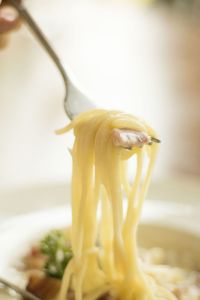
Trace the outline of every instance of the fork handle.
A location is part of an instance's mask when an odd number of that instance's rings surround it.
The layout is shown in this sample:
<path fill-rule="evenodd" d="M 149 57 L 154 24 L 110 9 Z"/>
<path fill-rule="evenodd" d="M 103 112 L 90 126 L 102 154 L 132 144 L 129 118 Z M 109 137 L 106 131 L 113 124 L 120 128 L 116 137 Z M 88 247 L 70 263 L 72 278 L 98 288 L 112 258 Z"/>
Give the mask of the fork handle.
<path fill-rule="evenodd" d="M 0 277 L 0 284 L 4 284 L 2 285 L 4 286 L 15 291 L 17 294 L 23 297 L 23 299 L 28 300 L 42 300 L 40 299 L 29 292 L 22 289 L 15 285 Z"/>
<path fill-rule="evenodd" d="M 24 20 L 40 43 L 42 47 L 43 47 L 58 69 L 59 70 L 65 85 L 65 89 L 68 85 L 69 80 L 66 72 L 58 56 L 48 40 L 40 28 L 23 4 L 22 4 L 16 0 L 7 0 L 7 3 L 15 8 L 19 14 L 20 17 Z M 68 91 L 65 92 L 68 93 Z"/>

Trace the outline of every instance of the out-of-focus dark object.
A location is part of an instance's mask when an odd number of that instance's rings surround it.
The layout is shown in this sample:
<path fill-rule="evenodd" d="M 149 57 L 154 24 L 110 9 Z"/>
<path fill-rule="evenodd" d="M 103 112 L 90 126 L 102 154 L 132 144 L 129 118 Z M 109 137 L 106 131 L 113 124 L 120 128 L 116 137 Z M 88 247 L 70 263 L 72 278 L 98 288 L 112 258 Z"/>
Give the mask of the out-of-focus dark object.
<path fill-rule="evenodd" d="M 160 4 L 168 8 L 184 13 L 188 13 L 193 15 L 194 16 L 199 16 L 200 18 L 200 1 L 198 0 L 155 0 L 154 3 L 155 4 Z"/>
<path fill-rule="evenodd" d="M 8 33 L 19 28 L 21 23 L 18 14 L 15 9 L 14 9 L 8 5 L 6 0 L 0 1 L 0 50 L 6 47 L 8 43 Z M 18 0 L 19 2 L 21 1 L 19 0 Z"/>

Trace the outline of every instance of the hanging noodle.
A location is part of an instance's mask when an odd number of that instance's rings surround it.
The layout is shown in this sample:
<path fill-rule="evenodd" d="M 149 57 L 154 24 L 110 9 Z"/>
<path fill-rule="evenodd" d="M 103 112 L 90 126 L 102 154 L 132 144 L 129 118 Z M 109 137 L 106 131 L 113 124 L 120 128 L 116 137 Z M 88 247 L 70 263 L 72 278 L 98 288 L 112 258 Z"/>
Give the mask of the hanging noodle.
<path fill-rule="evenodd" d="M 74 130 L 75 140 L 72 152 L 73 161 L 72 184 L 72 217 L 71 238 L 73 257 L 65 271 L 58 299 L 65 300 L 69 289 L 74 291 L 76 300 L 95 300 L 109 292 L 111 299 L 126 300 L 146 300 L 165 299 L 171 300 L 176 299 L 171 292 L 162 287 L 151 277 L 145 273 L 139 261 L 136 237 L 137 229 L 143 203 L 149 184 L 158 148 L 158 144 L 146 145 L 140 148 L 134 147 L 130 150 L 115 146 L 112 137 L 112 129 L 117 128 L 122 129 L 127 128 L 132 130 L 145 132 L 150 136 L 156 137 L 156 133 L 143 121 L 133 116 L 116 111 L 92 110 L 77 117 L 65 128 L 57 133 L 64 133 L 72 129 Z M 132 186 L 128 183 L 126 166 L 128 159 L 133 156 L 136 158 L 136 172 Z M 144 157 L 148 157 L 148 165 L 146 169 L 144 163 Z M 127 199 L 127 211 L 124 206 L 124 194 Z M 97 210 L 100 206 L 100 218 L 97 218 Z M 145 176 L 142 174 L 145 169 Z"/>

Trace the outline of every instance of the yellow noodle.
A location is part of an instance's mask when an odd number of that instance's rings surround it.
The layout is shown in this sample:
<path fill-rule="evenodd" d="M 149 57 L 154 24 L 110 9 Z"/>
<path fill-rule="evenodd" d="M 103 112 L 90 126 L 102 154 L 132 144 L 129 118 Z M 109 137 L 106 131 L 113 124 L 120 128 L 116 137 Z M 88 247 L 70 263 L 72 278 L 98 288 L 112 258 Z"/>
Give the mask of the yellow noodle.
<path fill-rule="evenodd" d="M 72 153 L 73 163 L 72 186 L 72 224 L 71 235 L 72 249 L 74 257 L 66 269 L 63 279 L 59 300 L 65 300 L 69 288 L 74 290 L 76 300 L 95 300 L 108 291 L 112 299 L 123 300 L 151 300 L 164 299 L 173 300 L 174 296 L 146 274 L 140 263 L 137 252 L 137 246 L 136 233 L 143 203 L 149 184 L 156 157 L 158 145 L 154 144 L 128 150 L 113 145 L 112 131 L 115 127 L 121 129 L 126 128 L 144 132 L 150 136 L 156 137 L 155 131 L 142 120 L 133 116 L 116 111 L 94 110 L 81 114 L 66 127 L 57 133 L 64 133 L 73 129 L 75 137 Z M 128 184 L 126 163 L 133 155 L 136 160 L 136 174 L 133 184 Z M 144 160 L 146 156 L 148 160 L 147 170 L 143 180 Z M 124 206 L 124 190 L 127 200 L 127 212 Z M 100 211 L 100 217 L 97 216 L 98 206 Z"/>

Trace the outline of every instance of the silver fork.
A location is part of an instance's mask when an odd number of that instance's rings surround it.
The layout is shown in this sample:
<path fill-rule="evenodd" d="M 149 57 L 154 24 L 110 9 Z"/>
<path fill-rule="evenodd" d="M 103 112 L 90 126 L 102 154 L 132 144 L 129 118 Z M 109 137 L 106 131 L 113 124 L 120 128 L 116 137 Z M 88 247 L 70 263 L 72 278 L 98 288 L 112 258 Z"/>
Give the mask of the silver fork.
<path fill-rule="evenodd" d="M 14 7 L 18 12 L 20 16 L 27 24 L 49 56 L 56 66 L 62 77 L 64 84 L 65 89 L 64 106 L 65 111 L 70 120 L 71 120 L 76 116 L 85 111 L 95 108 L 94 104 L 70 79 L 57 54 L 52 47 L 45 36 L 42 31 L 27 10 L 19 1 L 15 0 L 7 0 L 7 3 Z M 153 142 L 157 143 L 161 142 L 156 138 L 147 136 L 144 132 L 138 132 L 125 129 L 121 129 L 117 131 L 113 131 L 113 141 L 115 145 L 129 149 L 133 147 L 141 147 L 145 144 L 151 145 Z"/>
<path fill-rule="evenodd" d="M 6 3 L 14 7 L 17 11 L 22 19 L 24 20 L 47 53 L 56 66 L 62 77 L 64 84 L 65 89 L 64 106 L 65 111 L 70 120 L 80 113 L 96 107 L 94 105 L 88 98 L 85 94 L 80 91 L 70 79 L 57 54 L 53 48 L 50 44 L 42 31 L 38 25 L 23 4 L 16 0 L 7 0 Z"/>
<path fill-rule="evenodd" d="M 32 293 L 29 292 L 20 288 L 14 284 L 0 277 L 0 284 L 4 286 L 3 287 L 9 290 L 9 289 L 13 290 L 25 300 L 42 300 L 40 299 L 32 294 Z"/>

